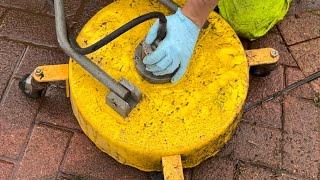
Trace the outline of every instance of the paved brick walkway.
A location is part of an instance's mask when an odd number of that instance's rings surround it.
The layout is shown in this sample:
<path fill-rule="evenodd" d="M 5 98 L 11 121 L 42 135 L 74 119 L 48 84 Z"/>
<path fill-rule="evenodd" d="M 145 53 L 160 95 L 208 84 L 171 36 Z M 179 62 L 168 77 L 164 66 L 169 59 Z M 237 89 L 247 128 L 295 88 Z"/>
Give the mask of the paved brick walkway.
<path fill-rule="evenodd" d="M 67 62 L 67 58 L 58 48 L 55 36 L 53 12 L 45 0 L 0 0 L 0 110 L 0 179 L 70 179 L 74 177 L 83 177 L 87 179 L 148 179 L 146 174 L 132 168 L 121 165 L 100 151 L 84 136 L 71 112 L 69 101 L 64 95 L 65 89 L 60 83 L 48 90 L 47 97 L 40 100 L 29 100 L 17 88 L 18 80 L 26 73 L 30 73 L 37 65 L 63 63 Z M 312 100 L 315 90 L 319 90 L 320 81 L 306 85 L 283 97 L 268 103 L 245 114 L 236 134 L 232 140 L 217 157 L 211 158 L 192 170 L 186 170 L 186 179 L 279 179 L 283 180 L 292 179 L 320 179 L 320 124 L 320 109 L 315 106 Z M 279 90 L 291 83 L 304 77 L 320 69 L 320 0 L 294 0 L 293 6 L 285 20 L 276 27 L 265 37 L 252 43 L 244 42 L 245 48 L 273 47 L 279 50 L 281 55 L 281 65 L 267 78 L 251 78 L 248 101 L 253 101 Z M 108 4 L 108 0 L 66 0 L 68 21 L 77 30 L 100 8 Z"/>

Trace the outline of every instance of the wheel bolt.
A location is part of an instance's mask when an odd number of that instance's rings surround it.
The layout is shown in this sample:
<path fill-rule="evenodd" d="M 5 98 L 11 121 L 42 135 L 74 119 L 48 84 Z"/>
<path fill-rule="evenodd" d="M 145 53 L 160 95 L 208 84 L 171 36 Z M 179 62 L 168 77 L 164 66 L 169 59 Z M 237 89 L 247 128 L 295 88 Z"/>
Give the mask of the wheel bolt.
<path fill-rule="evenodd" d="M 271 56 L 274 58 L 279 56 L 279 52 L 276 50 L 272 50 L 271 52 Z"/>
<path fill-rule="evenodd" d="M 35 74 L 37 76 L 41 76 L 43 73 L 44 72 L 40 69 L 36 69 Z"/>

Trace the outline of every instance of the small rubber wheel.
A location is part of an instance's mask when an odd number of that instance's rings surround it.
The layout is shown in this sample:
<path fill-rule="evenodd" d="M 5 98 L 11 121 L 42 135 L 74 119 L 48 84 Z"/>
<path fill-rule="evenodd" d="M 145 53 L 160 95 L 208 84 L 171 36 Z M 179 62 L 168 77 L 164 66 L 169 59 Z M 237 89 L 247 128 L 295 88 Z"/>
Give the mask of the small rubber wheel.
<path fill-rule="evenodd" d="M 31 74 L 27 74 L 23 76 L 19 82 L 19 89 L 28 97 L 32 99 L 37 99 L 41 97 L 45 93 L 46 89 L 47 88 L 44 88 L 40 90 L 35 91 L 29 90 L 26 89 L 26 81 L 30 75 Z"/>
<path fill-rule="evenodd" d="M 150 172 L 149 175 L 149 179 L 152 180 L 164 180 L 164 177 L 162 172 Z"/>
<path fill-rule="evenodd" d="M 270 75 L 271 72 L 276 69 L 277 65 L 275 64 L 270 64 L 266 65 L 261 65 L 250 67 L 250 74 L 257 77 L 265 77 L 269 75 Z"/>
<path fill-rule="evenodd" d="M 219 8 L 218 7 L 217 5 L 214 9 L 215 12 L 219 14 L 220 12 Z"/>

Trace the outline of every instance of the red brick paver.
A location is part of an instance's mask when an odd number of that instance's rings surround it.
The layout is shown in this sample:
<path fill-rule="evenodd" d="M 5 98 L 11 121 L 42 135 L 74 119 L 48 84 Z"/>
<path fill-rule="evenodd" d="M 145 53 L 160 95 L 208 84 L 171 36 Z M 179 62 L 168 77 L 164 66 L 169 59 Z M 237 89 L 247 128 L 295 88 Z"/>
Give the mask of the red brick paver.
<path fill-rule="evenodd" d="M 254 126 L 247 124 L 241 124 L 236 133 L 233 141 L 234 145 L 234 155 L 236 159 L 240 159 L 246 161 L 251 161 L 258 164 L 271 167 L 280 167 L 281 163 L 281 142 L 280 144 L 281 136 L 281 131 L 271 129 Z"/>
<path fill-rule="evenodd" d="M 127 166 L 122 165 L 111 158 L 106 156 L 103 152 L 99 151 L 88 139 L 85 135 L 81 134 L 75 134 L 71 141 L 70 145 L 68 149 L 61 169 L 63 173 L 70 174 L 76 174 L 80 177 L 87 178 L 87 179 L 94 178 L 98 178 L 103 179 L 107 177 L 111 179 L 146 179 L 146 174 L 142 172 Z"/>
<path fill-rule="evenodd" d="M 58 46 L 55 34 L 54 17 L 47 17 L 28 13 L 20 11 L 15 10 L 11 10 L 4 15 L 4 19 L 0 28 L 0 36 L 7 37 L 11 39 L 28 42 L 30 43 L 52 47 Z"/>
<path fill-rule="evenodd" d="M 120 164 L 94 146 L 92 142 L 83 134 L 72 112 L 69 100 L 65 95 L 65 85 L 61 83 L 51 84 L 44 98 L 37 100 L 32 100 L 25 97 L 17 87 L 20 79 L 24 74 L 30 73 L 37 65 L 67 63 L 68 58 L 58 47 L 55 31 L 53 11 L 47 0 L 0 0 L 0 153 L 0 179 L 125 179 L 148 179 L 148 174 L 131 167 Z M 273 101 L 267 103 L 244 114 L 243 119 L 231 141 L 214 157 L 206 160 L 195 168 L 185 170 L 185 179 L 220 179 L 233 180 L 246 179 L 313 180 L 320 179 L 320 108 L 315 106 L 313 100 L 315 93 L 319 91 L 320 79 L 312 84 L 308 84 Z M 281 56 L 279 66 L 270 76 L 262 78 L 250 77 L 250 89 L 247 101 L 252 102 L 271 94 L 315 72 L 320 70 L 320 0 L 294 0 L 286 18 L 269 32 L 266 36 L 253 42 L 242 40 L 246 49 L 253 49 L 267 47 L 272 47 L 278 50 Z M 88 19 L 103 7 L 109 4 L 112 0 L 65 0 L 67 20 L 73 31 L 78 32 Z"/>
<path fill-rule="evenodd" d="M 285 44 L 285 43 L 276 27 L 274 27 L 267 35 L 257 40 L 252 42 L 250 45 L 250 49 L 256 49 L 268 47 L 271 47 L 279 51 L 279 53 L 281 57 L 279 61 L 279 63 L 284 65 L 291 66 L 297 66 L 297 65 L 291 54 L 290 54 L 288 49 Z"/>
<path fill-rule="evenodd" d="M 38 66 L 46 64 L 46 65 L 55 64 L 64 64 L 68 63 L 68 57 L 61 51 L 59 51 L 55 49 L 51 49 L 43 47 L 39 47 L 31 46 L 29 45 L 21 62 L 18 67 L 18 71 L 16 73 L 17 76 L 22 76 L 31 72 Z"/>
<path fill-rule="evenodd" d="M 296 68 L 287 68 L 286 71 L 286 84 L 287 86 L 291 84 L 304 78 L 305 77 L 303 73 L 300 69 Z M 290 94 L 296 97 L 300 97 L 312 99 L 315 92 L 311 85 L 310 84 L 306 84 L 306 85 L 300 87 L 292 91 Z"/>
<path fill-rule="evenodd" d="M 294 97 L 290 97 L 290 96 L 285 98 L 284 107 L 285 116 L 284 117 L 284 128 L 285 132 L 292 133 L 312 134 L 313 133 L 319 131 L 320 123 L 319 119 L 320 115 L 320 108 L 316 107 L 313 102 L 312 100 L 300 99 Z"/>
<path fill-rule="evenodd" d="M 2 7 L 0 7 L 0 18 L 2 16 L 6 9 Z"/>
<path fill-rule="evenodd" d="M 26 46 L 22 44 L 0 39 L 0 59 L 1 59 L 0 64 L 0 68 L 1 72 L 0 75 L 0 100 L 3 94 L 3 93 L 7 86 L 11 76 L 13 73 L 17 64 L 22 57 L 24 53 Z"/>
<path fill-rule="evenodd" d="M 12 173 L 14 166 L 13 164 L 5 162 L 0 161 L 0 179 L 9 179 Z"/>
<path fill-rule="evenodd" d="M 246 180 L 253 179 L 251 180 L 258 179 L 274 179 L 275 175 L 275 173 L 274 173 L 269 170 L 267 170 L 261 167 L 255 167 L 248 165 L 244 166 L 240 166 L 239 176 L 239 180 Z"/>
<path fill-rule="evenodd" d="M 42 12 L 46 12 L 48 8 L 48 6 L 46 6 L 47 1 L 37 0 L 30 1 L 28 0 L 14 0 L 16 1 L 8 0 L 1 0 L 0 3 L 0 5 L 11 8 L 11 7 L 16 8 L 22 9 L 24 10 L 28 10 L 32 12 L 38 13 Z"/>
<path fill-rule="evenodd" d="M 66 93 L 65 86 L 64 84 L 58 84 L 58 85 L 51 87 L 46 91 L 46 95 L 41 107 L 36 118 L 37 122 L 42 122 L 68 128 L 81 131 L 81 129 L 77 121 L 72 112 L 71 104 L 70 103 L 69 98 L 66 97 Z"/>
<path fill-rule="evenodd" d="M 315 38 L 320 37 L 320 26 L 319 28 L 320 20 L 320 11 L 310 11 L 312 12 L 308 12 L 297 15 L 293 15 L 289 16 L 282 22 L 279 25 L 281 32 L 287 44 L 290 45 Z"/>
<path fill-rule="evenodd" d="M 317 179 L 319 172 L 320 153 L 319 149 L 320 145 L 320 134 L 318 133 L 303 134 L 297 133 L 292 133 L 288 134 L 285 134 L 284 138 L 283 161 L 283 165 L 284 169 L 304 177 L 308 177 L 313 179 Z"/>
<path fill-rule="evenodd" d="M 284 70 L 282 66 L 280 66 L 268 76 L 263 78 L 251 77 L 250 84 L 250 88 L 248 97 L 247 102 L 253 102 L 260 98 L 264 97 L 282 89 L 283 89 L 284 85 Z M 281 105 L 278 101 L 273 101 L 264 104 L 260 107 L 254 109 L 245 114 L 243 118 L 247 121 L 259 124 L 270 127 L 281 128 L 281 116 L 282 112 Z"/>
<path fill-rule="evenodd" d="M 305 178 L 295 176 L 295 175 L 284 173 L 282 173 L 275 179 L 280 180 L 304 180 Z"/>
<path fill-rule="evenodd" d="M 15 178 L 20 179 L 53 179 L 57 176 L 60 164 L 62 160 L 64 153 L 69 141 L 71 134 L 66 132 L 41 126 L 36 126 L 33 131 L 29 142 L 24 153 L 24 155 L 19 165 L 19 168 L 16 173 Z"/>
<path fill-rule="evenodd" d="M 0 156 L 3 156 L 15 159 L 17 159 L 21 153 L 28 138 L 28 135 L 32 127 L 33 119 L 35 118 L 39 104 L 40 102 L 26 98 L 24 94 L 17 88 L 18 84 L 18 80 L 14 80 L 9 84 L 8 91 L 6 95 L 1 103 L 0 116 L 1 121 L 0 126 Z"/>
<path fill-rule="evenodd" d="M 194 169 L 193 178 L 197 180 L 204 180 L 219 179 L 224 180 L 233 179 L 236 169 L 235 168 L 235 162 L 232 161 L 227 159 L 219 158 L 212 158 L 208 160 L 207 160 L 204 162 L 199 166 Z"/>
<path fill-rule="evenodd" d="M 302 13 L 305 12 L 309 12 L 313 11 L 318 10 L 320 9 L 320 1 L 316 0 L 293 0 L 291 6 L 291 7 L 288 13 L 289 15 Z"/>
<path fill-rule="evenodd" d="M 292 54 L 297 61 L 298 64 L 305 76 L 311 75 L 311 74 L 317 72 L 315 71 L 320 71 L 320 65 L 319 67 L 320 61 L 320 38 L 312 40 L 302 43 L 289 47 L 292 52 Z M 320 92 L 320 81 L 319 79 L 313 83 L 312 84 L 317 92 Z"/>

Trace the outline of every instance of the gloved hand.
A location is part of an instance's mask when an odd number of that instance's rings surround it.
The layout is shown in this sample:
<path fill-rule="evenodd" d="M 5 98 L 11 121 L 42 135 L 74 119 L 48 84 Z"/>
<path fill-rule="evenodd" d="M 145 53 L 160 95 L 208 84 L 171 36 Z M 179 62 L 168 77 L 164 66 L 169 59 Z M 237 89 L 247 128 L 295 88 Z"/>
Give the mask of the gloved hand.
<path fill-rule="evenodd" d="M 177 12 L 173 15 L 167 17 L 167 34 L 164 40 L 160 42 L 156 50 L 149 55 L 144 58 L 143 62 L 146 66 L 146 70 L 151 72 L 157 76 L 163 75 L 170 74 L 176 71 L 174 75 L 171 80 L 172 83 L 175 83 L 180 80 L 186 71 L 193 53 L 195 45 L 199 35 L 200 29 L 197 25 L 193 23 L 190 19 L 183 14 L 180 7 Z M 145 43 L 151 45 L 156 38 L 159 22 L 156 22 L 151 28 L 146 38 Z"/>

